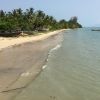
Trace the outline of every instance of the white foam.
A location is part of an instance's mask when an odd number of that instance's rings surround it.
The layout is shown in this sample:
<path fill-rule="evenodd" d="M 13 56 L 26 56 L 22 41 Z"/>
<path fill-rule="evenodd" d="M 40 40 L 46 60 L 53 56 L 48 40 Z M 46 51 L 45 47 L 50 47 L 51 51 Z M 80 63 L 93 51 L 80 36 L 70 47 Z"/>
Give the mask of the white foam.
<path fill-rule="evenodd" d="M 44 69 L 48 66 L 46 65 L 45 65 L 41 68 Z"/>
<path fill-rule="evenodd" d="M 52 49 L 51 49 L 49 54 L 53 51 L 54 51 L 60 48 L 61 46 L 59 43 L 57 46 Z"/>
<path fill-rule="evenodd" d="M 60 48 L 61 46 L 59 43 L 57 46 L 50 50 L 49 54 L 48 52 L 48 58 L 47 56 L 46 63 L 47 63 L 49 59 L 49 57 L 53 51 L 54 51 Z M 41 68 L 44 69 L 48 66 L 46 65 L 45 65 Z"/>
<path fill-rule="evenodd" d="M 26 77 L 32 74 L 33 73 L 27 72 L 21 74 L 22 77 Z"/>
<path fill-rule="evenodd" d="M 48 52 L 48 57 L 46 61 L 46 64 L 48 62 L 49 58 L 49 57 L 53 51 L 54 51 L 61 47 L 61 45 L 59 43 L 57 46 L 50 50 L 49 54 Z M 25 72 L 21 74 L 21 77 L 27 77 L 33 74 L 30 72 Z M 48 65 L 45 65 L 41 68 L 44 70 L 47 66 Z"/>

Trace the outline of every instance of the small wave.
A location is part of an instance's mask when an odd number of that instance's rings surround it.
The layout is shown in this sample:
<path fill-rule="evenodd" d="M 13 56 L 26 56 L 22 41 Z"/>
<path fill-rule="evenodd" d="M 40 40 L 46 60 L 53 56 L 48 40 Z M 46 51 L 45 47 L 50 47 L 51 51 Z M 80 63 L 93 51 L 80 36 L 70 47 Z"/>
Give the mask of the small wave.
<path fill-rule="evenodd" d="M 49 54 L 53 51 L 54 51 L 60 48 L 61 46 L 61 44 L 58 44 L 57 46 L 50 50 Z"/>
<path fill-rule="evenodd" d="M 24 72 L 26 73 L 22 73 L 21 76 L 23 77 L 27 77 L 33 74 L 29 72 Z"/>
<path fill-rule="evenodd" d="M 45 65 L 41 68 L 44 69 L 48 66 L 46 65 Z"/>
<path fill-rule="evenodd" d="M 49 51 L 48 56 L 46 60 L 46 64 L 42 67 L 43 71 L 47 66 L 47 63 L 52 52 L 60 48 L 61 46 L 61 44 L 58 44 L 57 46 L 53 48 Z"/>

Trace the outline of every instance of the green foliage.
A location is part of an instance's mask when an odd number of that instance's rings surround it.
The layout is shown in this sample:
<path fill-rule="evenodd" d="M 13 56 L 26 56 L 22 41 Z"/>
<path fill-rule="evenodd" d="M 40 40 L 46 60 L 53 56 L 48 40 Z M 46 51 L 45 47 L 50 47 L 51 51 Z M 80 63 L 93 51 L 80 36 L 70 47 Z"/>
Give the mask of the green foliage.
<path fill-rule="evenodd" d="M 82 24 L 81 26 L 77 21 L 79 19 L 75 16 L 71 18 L 68 23 L 69 28 L 75 29 L 73 28 L 82 28 Z"/>
<path fill-rule="evenodd" d="M 75 28 L 79 28 L 83 27 L 77 22 L 77 17 L 73 17 L 68 21 L 67 21 L 63 19 L 59 21 L 57 21 L 54 17 L 47 15 L 42 11 L 40 10 L 36 11 L 35 12 L 33 8 L 27 9 L 25 10 L 27 11 L 23 11 L 20 7 L 19 9 L 15 9 L 10 12 L 6 12 L 2 10 L 0 10 L 0 32 L 7 32 L 5 31 L 9 32 L 28 31 L 37 31 L 52 30 L 60 29 Z"/>
<path fill-rule="evenodd" d="M 65 20 L 63 19 L 59 21 L 60 28 L 64 28 L 67 29 L 68 27 L 68 22 Z"/>

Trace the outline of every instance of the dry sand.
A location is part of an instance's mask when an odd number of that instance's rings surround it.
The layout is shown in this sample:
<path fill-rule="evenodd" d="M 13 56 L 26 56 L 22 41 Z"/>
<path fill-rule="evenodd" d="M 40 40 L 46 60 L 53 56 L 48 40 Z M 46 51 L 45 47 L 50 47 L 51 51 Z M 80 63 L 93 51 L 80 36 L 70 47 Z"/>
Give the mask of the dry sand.
<path fill-rule="evenodd" d="M 21 91 L 23 89 L 28 85 L 29 85 L 30 82 L 34 80 L 37 75 L 41 72 L 42 68 L 42 67 L 45 63 L 50 49 L 54 48 L 57 44 L 61 42 L 62 38 L 62 34 L 59 34 L 64 31 L 66 30 L 57 30 L 59 31 L 50 32 L 50 33 L 37 36 L 28 37 L 10 38 L 0 38 L 0 50 L 1 48 L 0 55 L 0 100 L 14 100 L 14 99 Z"/>
<path fill-rule="evenodd" d="M 23 36 L 19 37 L 14 37 L 8 38 L 0 37 L 0 50 L 4 49 L 2 48 L 10 47 L 14 45 L 16 45 L 24 43 L 33 41 L 42 40 L 48 38 L 48 37 L 63 31 L 66 29 L 62 29 L 64 30 L 59 30 L 47 33 L 46 34 L 40 33 L 42 35 L 34 36 L 29 36 L 21 37 Z"/>

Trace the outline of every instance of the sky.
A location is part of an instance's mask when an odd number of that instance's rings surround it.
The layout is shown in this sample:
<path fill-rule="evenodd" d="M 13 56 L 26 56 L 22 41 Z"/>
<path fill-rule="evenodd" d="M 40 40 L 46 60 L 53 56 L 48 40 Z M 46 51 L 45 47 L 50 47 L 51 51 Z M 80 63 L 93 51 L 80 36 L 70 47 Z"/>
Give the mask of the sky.
<path fill-rule="evenodd" d="M 99 13 L 100 7 L 100 0 L 0 0 L 0 9 L 7 11 L 13 10 L 15 8 L 21 8 L 25 10 L 26 9 L 32 7 L 37 10 L 41 10 L 45 12 L 47 14 L 54 16 L 57 20 L 64 19 L 69 20 L 71 16 L 76 16 L 78 17 L 78 21 L 84 26 L 96 26 L 100 25 L 100 11 Z"/>

